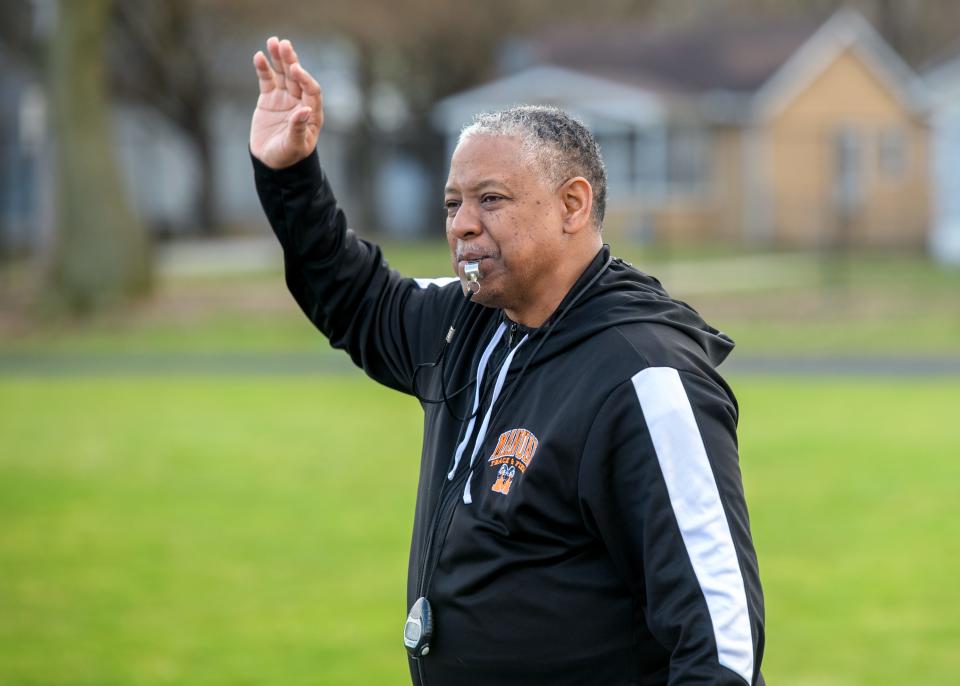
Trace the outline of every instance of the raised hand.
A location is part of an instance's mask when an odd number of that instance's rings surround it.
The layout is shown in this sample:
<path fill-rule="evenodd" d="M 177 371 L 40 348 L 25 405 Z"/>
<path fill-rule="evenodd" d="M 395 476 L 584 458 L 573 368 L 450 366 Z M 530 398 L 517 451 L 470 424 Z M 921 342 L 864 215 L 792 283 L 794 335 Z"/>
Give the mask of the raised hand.
<path fill-rule="evenodd" d="M 260 50 L 254 56 L 253 61 L 257 74 L 260 92 L 251 123 L 250 148 L 253 155 L 269 167 L 279 169 L 292 165 L 308 156 L 315 148 L 318 135 L 323 123 L 322 98 L 320 86 L 300 64 L 291 42 L 271 36 L 266 43 L 270 59 Z"/>

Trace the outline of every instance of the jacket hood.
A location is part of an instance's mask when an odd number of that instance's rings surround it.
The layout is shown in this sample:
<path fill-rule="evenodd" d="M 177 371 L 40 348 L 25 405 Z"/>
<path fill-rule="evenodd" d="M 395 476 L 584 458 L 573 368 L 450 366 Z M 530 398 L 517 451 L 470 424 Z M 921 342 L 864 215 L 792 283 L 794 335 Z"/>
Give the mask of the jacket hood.
<path fill-rule="evenodd" d="M 715 368 L 731 353 L 735 344 L 731 338 L 705 322 L 696 310 L 684 302 L 671 298 L 657 279 L 640 271 L 621 259 L 611 257 L 609 246 L 605 244 L 571 289 L 544 327 L 553 330 L 544 332 L 549 338 L 534 364 L 546 360 L 604 329 L 629 323 L 646 322 L 666 325 L 681 331 L 698 344 Z"/>

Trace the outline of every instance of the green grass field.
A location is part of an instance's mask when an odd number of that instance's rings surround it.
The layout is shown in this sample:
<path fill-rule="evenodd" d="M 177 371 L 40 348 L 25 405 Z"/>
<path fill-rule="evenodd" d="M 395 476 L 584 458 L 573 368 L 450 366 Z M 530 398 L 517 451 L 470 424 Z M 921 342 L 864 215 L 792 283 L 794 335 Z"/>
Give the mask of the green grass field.
<path fill-rule="evenodd" d="M 843 269 L 827 270 L 821 256 L 809 253 L 734 253 L 705 249 L 667 252 L 640 248 L 627 242 L 613 251 L 661 280 L 670 293 L 696 307 L 709 322 L 734 336 L 741 355 L 960 355 L 960 269 L 949 269 L 918 256 L 856 254 Z M 278 263 L 277 271 L 190 277 L 160 277 L 152 300 L 81 321 L 20 317 L 19 327 L 6 327 L 15 334 L 0 336 L 0 358 L 27 355 L 122 355 L 144 353 L 297 352 L 328 349 L 285 290 Z M 390 263 L 406 275 L 435 276 L 451 273 L 446 245 L 435 241 L 415 243 L 388 242 L 382 247 Z M 13 274 L 5 280 L 0 270 L 0 331 L 4 326 L 4 295 L 13 300 L 26 276 Z"/>
<path fill-rule="evenodd" d="M 408 683 L 399 630 L 405 614 L 404 581 L 419 449 L 420 413 L 416 403 L 358 377 L 246 378 L 0 379 L 0 684 L 104 686 L 120 685 L 349 684 L 369 686 Z M 959 499 L 960 469 L 960 381 L 750 378 L 732 379 L 741 401 L 741 456 L 767 600 L 767 682 L 782 685 L 950 684 L 960 675 Z"/>

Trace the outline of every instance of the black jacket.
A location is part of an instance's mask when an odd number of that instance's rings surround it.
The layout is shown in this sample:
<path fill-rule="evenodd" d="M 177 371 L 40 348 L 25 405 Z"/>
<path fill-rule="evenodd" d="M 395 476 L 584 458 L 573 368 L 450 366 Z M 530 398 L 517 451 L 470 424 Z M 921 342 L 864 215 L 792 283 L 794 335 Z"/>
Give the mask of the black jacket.
<path fill-rule="evenodd" d="M 736 431 L 738 409 L 733 394 L 715 368 L 734 347 L 731 340 L 706 324 L 692 308 L 669 297 L 657 281 L 601 250 L 546 325 L 530 332 L 510 323 L 501 311 L 470 303 L 442 366 L 418 366 L 435 360 L 442 340 L 464 301 L 459 284 L 406 279 L 388 267 L 378 248 L 349 232 L 315 154 L 285 170 L 273 171 L 253 160 L 260 199 L 283 249 L 288 288 L 311 321 L 376 381 L 428 401 L 466 386 L 449 404 L 424 402 L 424 437 L 408 579 L 408 607 L 421 595 L 428 596 L 435 618 L 435 635 L 428 656 L 410 662 L 414 682 L 426 686 L 482 684 L 762 684 L 759 668 L 764 645 L 763 602 L 738 463 Z"/>

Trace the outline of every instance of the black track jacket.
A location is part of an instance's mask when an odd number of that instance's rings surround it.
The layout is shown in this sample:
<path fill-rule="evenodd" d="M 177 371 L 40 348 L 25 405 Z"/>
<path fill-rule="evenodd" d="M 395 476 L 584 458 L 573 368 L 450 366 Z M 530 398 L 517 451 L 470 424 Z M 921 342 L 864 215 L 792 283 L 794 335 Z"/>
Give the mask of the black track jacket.
<path fill-rule="evenodd" d="M 421 686 L 520 685 L 763 684 L 759 671 L 764 643 L 763 601 L 738 463 L 736 398 L 715 369 L 734 345 L 685 304 L 669 298 L 659 282 L 610 255 L 605 245 L 545 326 L 529 331 L 510 323 L 501 311 L 469 303 L 462 326 L 444 355 L 447 393 L 469 386 L 450 401 L 456 414 L 473 420 L 457 421 L 442 403 L 424 403 L 424 435 L 408 577 L 408 607 L 424 594 L 433 606 L 435 629 L 430 655 L 410 662 L 413 681 Z M 315 154 L 289 168 L 276 172 L 253 160 L 260 201 L 283 248 L 287 286 L 308 318 L 374 380 L 411 395 L 417 365 L 435 361 L 443 338 L 465 298 L 457 280 L 409 280 L 388 267 L 378 248 L 349 232 Z M 441 367 L 424 367 L 415 376 L 420 399 L 441 398 Z"/>

